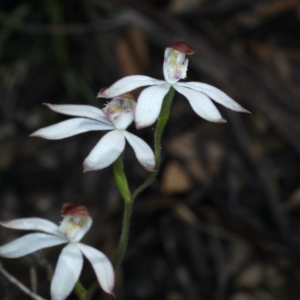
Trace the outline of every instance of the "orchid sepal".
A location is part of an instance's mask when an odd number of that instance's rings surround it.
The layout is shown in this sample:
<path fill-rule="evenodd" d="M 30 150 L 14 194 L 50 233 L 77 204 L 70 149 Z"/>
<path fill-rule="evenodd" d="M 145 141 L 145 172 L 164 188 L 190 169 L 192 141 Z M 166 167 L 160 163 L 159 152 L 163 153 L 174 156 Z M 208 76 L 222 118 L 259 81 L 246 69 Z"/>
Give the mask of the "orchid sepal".
<path fill-rule="evenodd" d="M 102 252 L 78 242 L 90 227 L 92 220 L 86 208 L 81 205 L 68 203 L 63 206 L 62 211 L 64 217 L 61 225 L 59 226 L 47 220 L 38 218 L 27 218 L 13 220 L 4 222 L 0 222 L 1 226 L 12 229 L 35 230 L 42 231 L 42 233 L 30 233 L 0 247 L 0 256 L 8 258 L 17 258 L 31 253 L 38 250 L 62 244 L 67 244 L 62 251 L 55 270 L 51 285 L 51 295 L 53 300 L 63 300 L 67 297 L 74 287 L 80 275 L 83 263 L 82 254 L 88 258 L 94 269 L 99 283 L 105 292 L 112 294 L 112 290 L 114 285 L 114 277 L 113 266 L 105 255 Z M 90 258 L 93 257 L 95 252 L 105 263 L 99 265 L 99 261 L 96 261 Z M 20 228 L 23 223 L 26 228 Z M 99 274 L 105 274 L 105 276 L 99 276 Z"/>

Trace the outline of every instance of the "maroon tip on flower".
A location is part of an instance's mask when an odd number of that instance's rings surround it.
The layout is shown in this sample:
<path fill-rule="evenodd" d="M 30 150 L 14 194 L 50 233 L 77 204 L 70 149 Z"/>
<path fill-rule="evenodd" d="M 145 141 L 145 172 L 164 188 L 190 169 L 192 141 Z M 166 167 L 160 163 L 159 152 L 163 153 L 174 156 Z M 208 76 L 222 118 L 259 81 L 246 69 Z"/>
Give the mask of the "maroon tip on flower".
<path fill-rule="evenodd" d="M 192 55 L 195 52 L 193 48 L 190 47 L 187 43 L 183 42 L 178 42 L 168 47 L 169 48 L 170 48 L 177 51 L 188 55 Z"/>
<path fill-rule="evenodd" d="M 102 87 L 98 92 L 97 97 L 103 97 L 105 92 L 105 90 L 106 90 L 110 87 Z"/>
<path fill-rule="evenodd" d="M 101 93 L 102 93 L 109 87 L 103 87 L 99 90 L 98 94 Z"/>
<path fill-rule="evenodd" d="M 61 213 L 63 217 L 67 216 L 78 217 L 88 217 L 90 216 L 88 211 L 86 207 L 82 205 L 71 203 L 65 203 L 62 208 Z"/>

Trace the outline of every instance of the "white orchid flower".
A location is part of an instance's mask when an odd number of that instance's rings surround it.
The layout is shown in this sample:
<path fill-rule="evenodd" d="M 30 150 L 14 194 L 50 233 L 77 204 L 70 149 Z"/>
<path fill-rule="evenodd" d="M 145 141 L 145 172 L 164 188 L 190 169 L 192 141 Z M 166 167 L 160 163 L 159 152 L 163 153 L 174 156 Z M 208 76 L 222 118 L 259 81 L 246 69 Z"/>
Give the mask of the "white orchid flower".
<path fill-rule="evenodd" d="M 190 55 L 195 52 L 190 46 L 183 42 L 178 42 L 166 48 L 164 56 L 163 70 L 165 81 L 152 78 L 147 76 L 139 75 L 128 76 L 121 79 L 116 82 L 108 88 L 103 88 L 98 92 L 98 97 L 111 98 L 121 94 L 126 93 L 140 87 L 147 86 L 152 86 L 143 90 L 138 98 L 135 115 L 135 121 L 137 129 L 149 126 L 155 122 L 159 115 L 164 97 L 172 87 L 181 94 L 186 97 L 194 111 L 201 117 L 209 121 L 222 123 L 227 122 L 222 117 L 218 110 L 210 99 L 232 110 L 239 112 L 249 112 L 232 99 L 226 94 L 217 88 L 207 84 L 198 82 L 179 82 L 180 78 L 185 80 L 188 66 L 188 60 L 185 55 Z"/>
<path fill-rule="evenodd" d="M 89 246 L 79 242 L 90 228 L 92 224 L 92 220 L 85 206 L 69 203 L 63 205 L 62 212 L 63 220 L 59 226 L 48 220 L 40 218 L 22 218 L 0 223 L 1 226 L 12 229 L 25 230 L 36 230 L 44 233 L 31 233 L 26 235 L 0 247 L 0 256 L 8 258 L 18 258 L 26 255 L 41 249 L 67 243 L 60 255 L 51 283 L 51 294 L 52 300 L 63 300 L 70 294 L 79 278 L 83 264 L 83 255 L 89 260 L 96 274 L 99 284 L 106 293 L 113 294 L 114 280 L 114 272 L 112 264 L 106 256 L 98 250 Z"/>
<path fill-rule="evenodd" d="M 104 136 L 93 149 L 83 163 L 84 168 L 84 172 L 99 170 L 111 165 L 120 155 L 123 151 L 125 147 L 125 139 L 131 145 L 140 164 L 148 171 L 153 172 L 155 167 L 155 157 L 151 148 L 140 138 L 125 130 L 133 121 L 136 104 L 131 94 L 127 94 L 116 97 L 106 105 L 106 107 L 102 110 L 92 106 L 86 105 L 57 105 L 45 104 L 52 110 L 58 113 L 77 117 L 60 123 L 37 130 L 30 136 L 37 137 L 41 137 L 47 139 L 61 139 L 76 135 L 87 131 L 112 130 Z"/>

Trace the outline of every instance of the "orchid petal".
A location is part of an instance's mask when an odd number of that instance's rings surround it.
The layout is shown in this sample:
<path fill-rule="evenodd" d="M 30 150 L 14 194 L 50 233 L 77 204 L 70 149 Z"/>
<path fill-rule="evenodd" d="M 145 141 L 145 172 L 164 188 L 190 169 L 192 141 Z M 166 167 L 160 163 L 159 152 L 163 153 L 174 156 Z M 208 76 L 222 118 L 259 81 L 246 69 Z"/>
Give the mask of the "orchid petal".
<path fill-rule="evenodd" d="M 183 87 L 176 84 L 177 85 L 173 85 L 174 89 L 187 98 L 194 111 L 201 117 L 209 121 L 222 123 L 226 122 L 222 117 L 219 112 L 218 110 L 213 103 L 207 96 L 200 92 Z"/>
<path fill-rule="evenodd" d="M 109 87 L 104 89 L 100 90 L 97 97 L 108 98 L 113 98 L 121 95 L 140 87 L 147 86 L 156 85 L 164 83 L 164 81 L 158 80 L 147 76 L 139 75 L 133 75 L 131 76 L 127 76 L 117 81 Z"/>
<path fill-rule="evenodd" d="M 53 277 L 51 284 L 51 296 L 52 300 L 64 300 L 70 294 L 79 278 L 82 269 L 83 263 L 83 257 L 79 249 L 76 244 L 71 243 L 64 247 L 59 257 Z"/>
<path fill-rule="evenodd" d="M 0 222 L 0 225 L 4 227 L 12 229 L 25 230 L 37 230 L 56 235 L 61 236 L 61 235 L 58 230 L 58 225 L 52 222 L 45 219 L 39 218 L 19 218 L 21 219 L 17 219 L 4 222 Z"/>
<path fill-rule="evenodd" d="M 153 172 L 155 168 L 155 156 L 152 150 L 147 143 L 140 138 L 126 131 L 123 132 L 127 140 L 133 149 L 138 160 L 143 167 L 148 171 Z"/>
<path fill-rule="evenodd" d="M 90 262 L 96 274 L 99 284 L 104 291 L 109 294 L 113 295 L 114 279 L 114 272 L 113 267 L 110 261 L 109 260 L 103 253 L 96 249 L 86 245 L 79 243 L 77 245 L 82 252 Z"/>
<path fill-rule="evenodd" d="M 0 256 L 8 258 L 17 258 L 31 253 L 41 249 L 62 244 L 68 241 L 63 237 L 57 236 L 41 233 L 32 233 L 19 238 L 0 247 Z"/>
<path fill-rule="evenodd" d="M 125 139 L 123 134 L 119 130 L 115 130 L 106 134 L 98 143 L 93 149 L 85 160 L 83 164 L 84 168 L 84 172 L 93 171 L 105 168 L 114 162 L 120 155 L 123 151 L 125 147 Z"/>
<path fill-rule="evenodd" d="M 80 117 L 87 118 L 99 121 L 107 124 L 111 124 L 110 120 L 108 120 L 101 109 L 88 105 L 55 105 L 46 103 L 45 105 L 50 109 L 54 111 L 55 112 L 60 113 L 66 115 Z"/>
<path fill-rule="evenodd" d="M 231 98 L 225 93 L 219 89 L 215 87 L 208 84 L 197 82 L 181 82 L 176 84 L 205 94 L 213 100 L 218 103 L 234 111 L 241 112 L 250 113 L 249 111 L 245 109 L 239 104 Z"/>
<path fill-rule="evenodd" d="M 119 114 L 113 122 L 115 127 L 115 128 L 120 129 L 125 129 L 133 122 L 134 118 L 134 111 L 130 110 L 128 110 L 120 113 Z"/>
<path fill-rule="evenodd" d="M 42 128 L 34 132 L 29 136 L 36 137 L 43 137 L 41 138 L 56 140 L 65 138 L 89 131 L 93 131 L 110 130 L 114 128 L 114 126 L 110 124 L 102 123 L 94 120 L 83 118 L 74 118 L 46 127 Z"/>
<path fill-rule="evenodd" d="M 135 122 L 138 129 L 146 127 L 151 125 L 155 122 L 159 115 L 164 97 L 168 92 L 170 88 L 170 84 L 165 83 L 157 86 L 147 88 L 142 91 L 138 99 L 135 114 Z"/>

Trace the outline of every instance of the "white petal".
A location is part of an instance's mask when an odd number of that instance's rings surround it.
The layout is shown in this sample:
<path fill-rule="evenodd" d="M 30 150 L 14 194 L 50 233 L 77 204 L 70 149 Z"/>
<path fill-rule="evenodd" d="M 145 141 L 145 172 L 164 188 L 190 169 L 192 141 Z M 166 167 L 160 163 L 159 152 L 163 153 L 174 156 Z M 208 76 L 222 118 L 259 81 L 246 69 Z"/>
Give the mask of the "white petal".
<path fill-rule="evenodd" d="M 58 236 L 51 235 L 42 233 L 33 233 L 24 236 L 13 241 L 0 247 L 0 256 L 8 258 L 16 258 L 21 257 L 41 249 L 61 244 L 68 242 L 65 238 Z"/>
<path fill-rule="evenodd" d="M 50 109 L 54 111 L 55 112 L 71 116 L 82 117 L 96 120 L 107 124 L 111 124 L 111 122 L 107 119 L 102 110 L 96 107 L 88 105 L 55 105 L 46 103 L 45 105 Z"/>
<path fill-rule="evenodd" d="M 96 274 L 99 284 L 106 293 L 113 294 L 114 280 L 115 282 L 114 276 L 114 272 L 113 267 L 110 261 L 109 260 L 103 253 L 96 249 L 86 245 L 79 243 L 77 245 L 90 262 Z"/>
<path fill-rule="evenodd" d="M 93 171 L 105 168 L 114 162 L 120 155 L 123 151 L 125 147 L 125 139 L 123 134 L 119 130 L 115 130 L 106 134 L 98 143 L 93 149 L 85 160 L 83 164 L 84 168 L 84 172 Z"/>
<path fill-rule="evenodd" d="M 131 76 L 128 76 L 121 79 L 115 82 L 114 84 L 107 88 L 103 89 L 100 90 L 97 97 L 109 98 L 113 98 L 116 97 L 140 87 L 152 85 L 157 85 L 162 83 L 165 81 L 158 80 L 147 76 L 139 75 L 135 75 Z"/>
<path fill-rule="evenodd" d="M 153 172 L 155 168 L 155 156 L 152 150 L 147 143 L 140 138 L 126 131 L 123 132 L 127 140 L 133 149 L 138 160 L 143 167 L 148 171 Z"/>
<path fill-rule="evenodd" d="M 147 88 L 143 90 L 138 99 L 135 114 L 135 121 L 137 129 L 146 127 L 151 125 L 155 122 L 159 115 L 164 97 L 168 92 L 170 88 L 170 84 L 165 83 L 157 86 Z"/>
<path fill-rule="evenodd" d="M 114 129 L 113 125 L 99 122 L 94 120 L 83 118 L 74 118 L 69 120 L 58 123 L 38 130 L 29 136 L 36 137 L 40 137 L 53 140 L 61 139 L 76 135 L 82 133 L 90 131 L 109 130 Z"/>
<path fill-rule="evenodd" d="M 57 235 L 61 236 L 61 235 L 58 230 L 58 225 L 48 220 L 40 218 L 22 218 L 18 219 L 12 220 L 5 222 L 0 222 L 0 225 L 4 227 L 12 229 L 27 230 L 35 230 Z"/>
<path fill-rule="evenodd" d="M 208 84 L 197 82 L 181 82 L 176 84 L 182 86 L 204 93 L 205 94 L 218 103 L 234 111 L 241 112 L 250 113 L 249 111 L 245 109 L 239 104 L 231 98 L 225 93 L 219 89 Z"/>
<path fill-rule="evenodd" d="M 82 269 L 83 263 L 83 258 L 81 252 L 76 244 L 71 243 L 64 247 L 59 257 L 53 278 L 51 284 L 51 294 L 52 300 L 64 300 L 70 294 L 79 278 Z"/>
<path fill-rule="evenodd" d="M 194 111 L 201 117 L 209 121 L 222 123 L 226 122 L 222 117 L 217 109 L 213 103 L 207 96 L 200 92 L 183 87 L 176 84 L 177 85 L 173 85 L 174 89 L 176 90 L 187 98 L 191 105 Z"/>
<path fill-rule="evenodd" d="M 128 111 L 130 110 L 121 112 L 113 122 L 115 127 L 118 129 L 125 129 L 133 122 L 134 118 L 134 111 Z"/>

